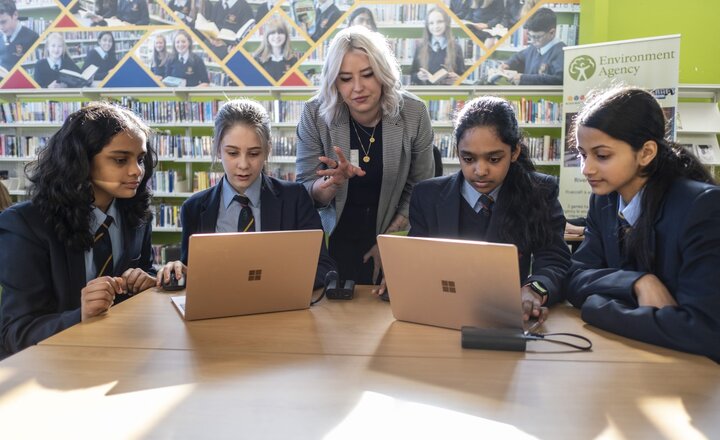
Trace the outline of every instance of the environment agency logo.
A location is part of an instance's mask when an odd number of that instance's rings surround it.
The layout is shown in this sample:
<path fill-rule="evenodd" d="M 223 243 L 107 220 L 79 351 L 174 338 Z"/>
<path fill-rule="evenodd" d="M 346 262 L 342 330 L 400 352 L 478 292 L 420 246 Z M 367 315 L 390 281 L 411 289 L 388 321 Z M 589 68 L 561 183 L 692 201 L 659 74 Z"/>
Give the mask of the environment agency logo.
<path fill-rule="evenodd" d="M 577 81 L 585 81 L 592 77 L 596 69 L 596 63 L 594 59 L 587 55 L 581 55 L 572 60 L 569 66 L 569 74 L 571 78 Z"/>

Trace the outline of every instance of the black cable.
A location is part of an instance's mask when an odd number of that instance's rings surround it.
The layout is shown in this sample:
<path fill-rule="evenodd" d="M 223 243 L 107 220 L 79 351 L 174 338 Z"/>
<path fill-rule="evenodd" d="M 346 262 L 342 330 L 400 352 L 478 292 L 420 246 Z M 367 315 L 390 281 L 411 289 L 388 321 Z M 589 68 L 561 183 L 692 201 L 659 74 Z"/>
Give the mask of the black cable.
<path fill-rule="evenodd" d="M 581 335 L 570 333 L 564 333 L 549 333 L 545 334 L 535 333 L 528 333 L 524 335 L 525 339 L 529 341 L 546 341 L 567 346 L 583 351 L 588 351 L 592 349 L 592 343 L 590 339 Z M 556 339 L 546 338 L 549 336 L 565 336 L 579 339 L 587 342 L 587 345 L 580 345 L 569 342 Z"/>

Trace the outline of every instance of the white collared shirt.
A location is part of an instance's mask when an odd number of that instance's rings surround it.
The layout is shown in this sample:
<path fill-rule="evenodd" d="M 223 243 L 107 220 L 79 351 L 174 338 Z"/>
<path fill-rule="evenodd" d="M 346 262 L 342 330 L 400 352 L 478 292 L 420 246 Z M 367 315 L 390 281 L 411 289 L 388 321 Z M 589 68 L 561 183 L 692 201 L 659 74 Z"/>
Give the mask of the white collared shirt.
<path fill-rule="evenodd" d="M 643 187 L 633 198 L 630 202 L 626 205 L 623 199 L 619 193 L 617 194 L 618 200 L 618 213 L 622 213 L 623 216 L 628 222 L 631 226 L 635 226 L 636 223 L 642 213 L 642 209 L 641 202 L 645 187 Z"/>
<path fill-rule="evenodd" d="M 463 178 L 463 184 L 461 190 L 461 194 L 463 197 L 472 208 L 477 214 L 482 208 L 482 204 L 479 202 L 481 193 L 476 190 L 468 181 Z M 495 202 L 497 202 L 499 193 L 502 185 L 500 185 L 488 194 Z"/>
<path fill-rule="evenodd" d="M 238 219 L 242 208 L 239 203 L 233 203 L 234 195 L 239 194 L 229 183 L 224 176 L 222 180 L 221 198 L 221 202 L 218 210 L 218 214 L 215 231 L 218 232 L 237 232 Z M 243 195 L 249 198 L 250 202 L 249 205 L 254 217 L 256 231 L 261 231 L 261 202 L 262 174 L 254 181 Z"/>

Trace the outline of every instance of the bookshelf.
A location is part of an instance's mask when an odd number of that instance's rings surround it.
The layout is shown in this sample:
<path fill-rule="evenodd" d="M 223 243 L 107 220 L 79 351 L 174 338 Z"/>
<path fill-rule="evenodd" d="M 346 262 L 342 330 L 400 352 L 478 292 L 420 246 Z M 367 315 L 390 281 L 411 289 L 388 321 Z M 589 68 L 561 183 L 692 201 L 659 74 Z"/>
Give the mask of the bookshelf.
<path fill-rule="evenodd" d="M 11 194 L 17 201 L 25 197 L 24 167 L 60 126 L 67 115 L 80 108 L 82 103 L 95 100 L 109 100 L 126 105 L 142 116 L 157 132 L 153 140 L 158 156 L 158 165 L 153 181 L 156 216 L 154 231 L 163 234 L 180 232 L 179 205 L 195 192 L 210 186 L 222 176 L 220 164 L 213 168 L 210 153 L 212 146 L 212 121 L 219 107 L 227 98 L 250 97 L 263 103 L 270 113 L 273 122 L 272 151 L 266 166 L 268 173 L 282 179 L 295 180 L 295 132 L 304 101 L 313 95 L 317 89 L 310 87 L 243 87 L 218 90 L 193 88 L 109 89 L 7 90 L 0 91 L 0 177 L 6 177 Z M 452 117 L 456 108 L 472 97 L 489 94 L 502 96 L 516 104 L 522 127 L 527 137 L 532 159 L 545 172 L 559 174 L 562 87 L 514 86 L 414 86 L 407 89 L 427 102 L 435 133 L 434 144 L 441 149 L 445 175 L 459 171 L 459 162 L 455 155 L 452 138 Z M 679 87 L 681 101 L 707 104 L 716 111 L 720 95 L 720 85 L 688 85 Z M 717 135 L 720 131 L 720 121 L 702 125 L 703 134 L 712 136 L 717 146 Z M 678 136 L 698 134 L 694 127 L 691 132 L 678 129 Z"/>

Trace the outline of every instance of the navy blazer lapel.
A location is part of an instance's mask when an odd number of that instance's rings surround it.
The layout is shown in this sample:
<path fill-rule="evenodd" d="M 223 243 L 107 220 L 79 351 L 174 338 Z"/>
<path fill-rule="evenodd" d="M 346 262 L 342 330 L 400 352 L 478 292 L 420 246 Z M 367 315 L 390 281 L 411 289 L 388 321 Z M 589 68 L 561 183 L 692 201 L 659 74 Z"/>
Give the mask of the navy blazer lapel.
<path fill-rule="evenodd" d="M 605 221 L 601 220 L 600 224 L 608 225 L 601 231 L 604 243 L 607 249 L 608 265 L 611 267 L 622 267 L 622 259 L 619 240 L 619 220 L 617 214 L 618 210 L 617 201 L 618 194 L 614 193 L 606 197 L 607 204 L 601 208 L 601 216 Z"/>
<path fill-rule="evenodd" d="M 448 183 L 442 191 L 442 197 L 439 201 L 436 212 L 436 219 L 438 226 L 438 232 L 441 237 L 446 237 L 455 238 L 459 236 L 459 225 L 460 205 L 462 197 L 461 190 L 462 183 L 464 179 L 461 171 L 452 176 Z"/>
<path fill-rule="evenodd" d="M 68 276 L 70 284 L 68 292 L 76 292 L 80 293 L 82 289 L 86 286 L 86 273 L 84 253 L 85 252 L 72 250 L 67 247 L 65 249 L 68 272 Z M 77 301 L 78 305 L 80 302 L 80 296 L 78 296 Z"/>
<path fill-rule="evenodd" d="M 200 219 L 200 223 L 198 229 L 199 233 L 214 233 L 216 229 L 218 210 L 221 202 L 222 184 L 222 180 L 209 192 L 208 197 L 203 202 L 201 206 Z"/>
<path fill-rule="evenodd" d="M 276 231 L 281 229 L 282 209 L 282 202 L 279 196 L 279 192 L 268 177 L 264 174 L 262 175 L 261 200 L 261 219 L 260 230 L 265 231 Z"/>

